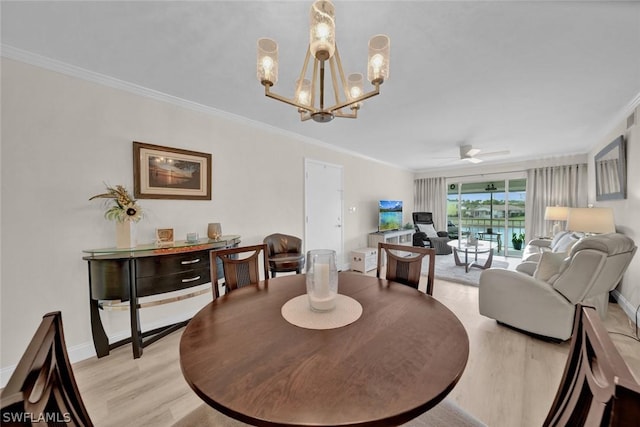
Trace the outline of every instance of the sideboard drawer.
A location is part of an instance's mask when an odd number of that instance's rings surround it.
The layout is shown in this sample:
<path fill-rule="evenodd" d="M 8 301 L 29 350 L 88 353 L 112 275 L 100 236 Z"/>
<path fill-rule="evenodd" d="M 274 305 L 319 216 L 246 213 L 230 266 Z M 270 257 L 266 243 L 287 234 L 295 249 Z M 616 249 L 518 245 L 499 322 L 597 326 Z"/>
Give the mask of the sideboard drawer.
<path fill-rule="evenodd" d="M 209 251 L 189 252 L 150 257 L 141 257 L 136 259 L 136 276 L 140 278 L 157 276 L 161 276 L 169 274 L 174 274 L 179 272 L 204 268 L 209 268 Z"/>
<path fill-rule="evenodd" d="M 210 269 L 207 267 L 199 269 L 184 271 L 169 275 L 139 278 L 137 282 L 137 289 L 138 297 L 142 297 L 152 295 L 183 289 L 203 284 L 210 282 Z"/>

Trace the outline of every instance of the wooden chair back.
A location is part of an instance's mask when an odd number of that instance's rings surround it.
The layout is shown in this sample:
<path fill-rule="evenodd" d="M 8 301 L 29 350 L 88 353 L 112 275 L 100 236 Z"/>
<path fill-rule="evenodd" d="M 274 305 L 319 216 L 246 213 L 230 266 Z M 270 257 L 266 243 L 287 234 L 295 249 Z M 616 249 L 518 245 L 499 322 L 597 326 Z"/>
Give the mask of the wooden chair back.
<path fill-rule="evenodd" d="M 57 311 L 46 314 L 7 384 L 0 394 L 1 408 L 0 418 L 3 425 L 13 425 L 30 426 L 41 420 L 43 425 L 94 426 L 83 402 L 72 371 L 66 348 L 61 317 L 61 313 Z"/>
<path fill-rule="evenodd" d="M 229 292 L 240 287 L 256 284 L 261 280 L 260 275 L 260 258 L 262 258 L 263 264 L 263 278 L 268 281 L 268 271 L 267 248 L 267 244 L 259 244 L 257 245 L 240 247 L 218 250 L 214 250 L 210 252 L 210 265 L 213 294 L 214 299 L 219 297 L 217 257 L 221 259 L 224 272 L 225 285 L 225 292 Z"/>
<path fill-rule="evenodd" d="M 634 379 L 621 356 L 616 349 L 601 321 L 595 308 L 577 304 L 569 355 L 563 376 L 557 394 L 543 426 L 606 426 L 619 427 L 640 425 L 640 386 Z"/>
<path fill-rule="evenodd" d="M 393 244 L 378 242 L 378 257 L 376 275 L 379 279 L 383 260 L 386 256 L 386 279 L 407 285 L 417 289 L 421 275 L 422 267 L 422 261 L 425 256 L 429 256 L 429 262 L 426 293 L 431 296 L 433 291 L 435 264 L 435 257 L 436 253 L 435 249 L 429 248 Z"/>

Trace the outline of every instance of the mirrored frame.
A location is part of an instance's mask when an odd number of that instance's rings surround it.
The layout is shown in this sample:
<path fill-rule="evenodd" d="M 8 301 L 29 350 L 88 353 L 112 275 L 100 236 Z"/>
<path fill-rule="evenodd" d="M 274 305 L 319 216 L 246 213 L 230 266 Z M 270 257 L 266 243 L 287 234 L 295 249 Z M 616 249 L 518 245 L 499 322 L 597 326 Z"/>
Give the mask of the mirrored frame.
<path fill-rule="evenodd" d="M 596 201 L 626 199 L 626 192 L 627 188 L 626 177 L 626 149 L 624 136 L 621 135 L 595 155 L 594 160 L 596 188 Z"/>

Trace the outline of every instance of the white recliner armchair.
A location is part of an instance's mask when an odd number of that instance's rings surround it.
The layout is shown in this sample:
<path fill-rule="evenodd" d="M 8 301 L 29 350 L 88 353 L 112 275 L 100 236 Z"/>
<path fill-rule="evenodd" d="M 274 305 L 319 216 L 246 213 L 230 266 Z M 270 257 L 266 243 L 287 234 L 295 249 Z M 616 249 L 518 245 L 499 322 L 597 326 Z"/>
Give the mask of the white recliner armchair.
<path fill-rule="evenodd" d="M 505 324 L 527 332 L 564 341 L 571 337 L 575 306 L 579 302 L 595 306 L 602 317 L 606 315 L 608 293 L 617 286 L 635 253 L 637 248 L 631 239 L 619 233 L 610 233 L 581 238 L 572 248 L 568 255 L 560 253 L 543 252 L 532 275 L 519 271 L 492 268 L 481 272 L 479 284 L 479 310 L 481 314 Z"/>

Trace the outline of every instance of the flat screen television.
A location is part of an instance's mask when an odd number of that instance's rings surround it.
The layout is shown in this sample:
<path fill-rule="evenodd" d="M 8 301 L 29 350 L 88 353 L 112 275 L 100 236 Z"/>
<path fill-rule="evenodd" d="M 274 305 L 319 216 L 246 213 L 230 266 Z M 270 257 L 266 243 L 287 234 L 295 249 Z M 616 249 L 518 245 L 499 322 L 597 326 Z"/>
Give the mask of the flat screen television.
<path fill-rule="evenodd" d="M 403 206 L 403 202 L 394 200 L 379 200 L 379 219 L 378 230 L 381 232 L 386 231 L 399 230 L 402 226 L 403 216 L 402 212 Z"/>

